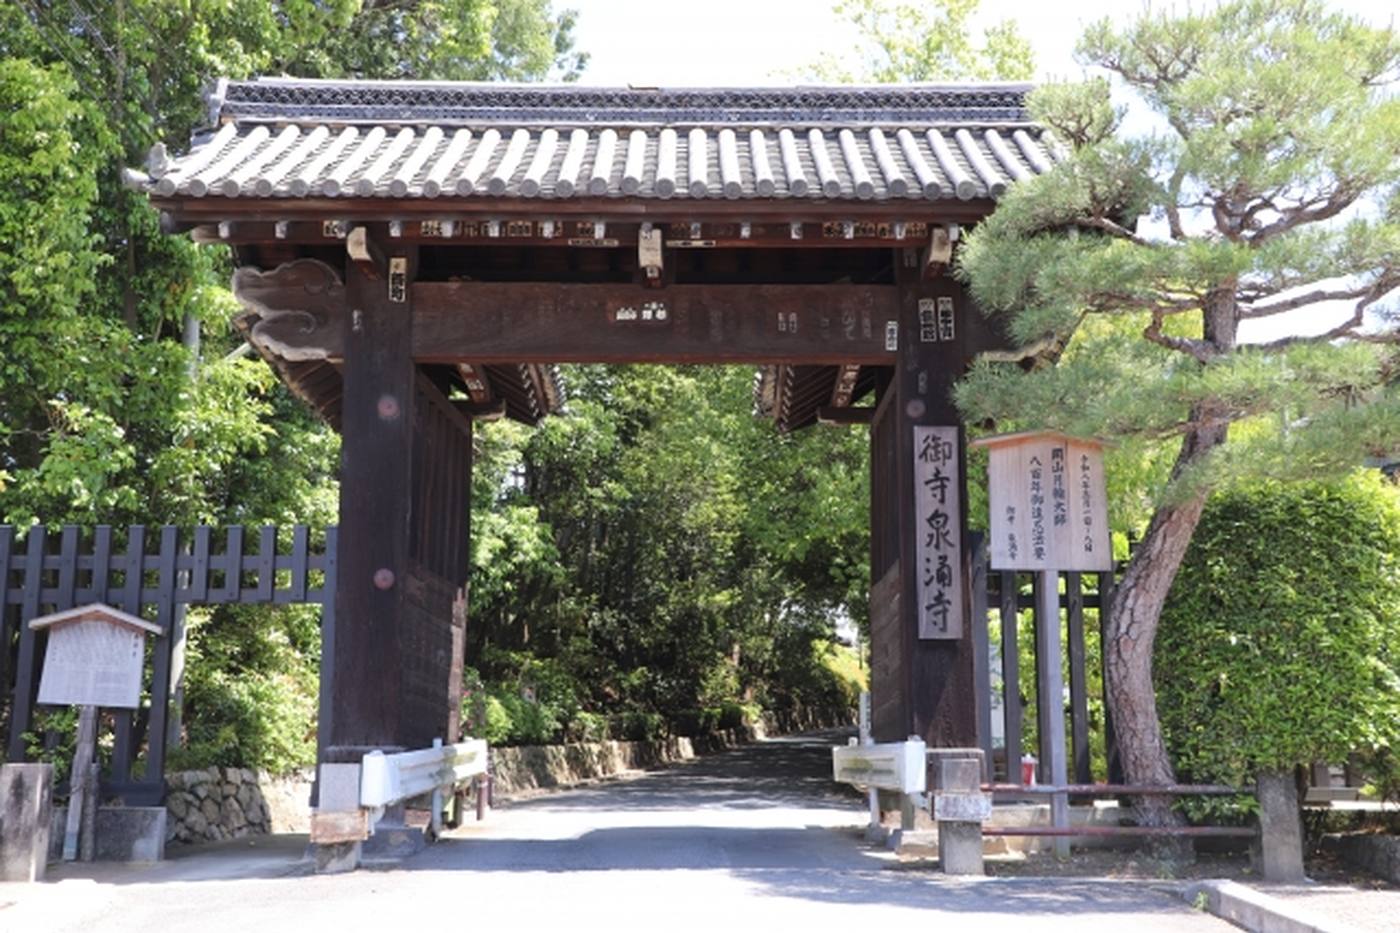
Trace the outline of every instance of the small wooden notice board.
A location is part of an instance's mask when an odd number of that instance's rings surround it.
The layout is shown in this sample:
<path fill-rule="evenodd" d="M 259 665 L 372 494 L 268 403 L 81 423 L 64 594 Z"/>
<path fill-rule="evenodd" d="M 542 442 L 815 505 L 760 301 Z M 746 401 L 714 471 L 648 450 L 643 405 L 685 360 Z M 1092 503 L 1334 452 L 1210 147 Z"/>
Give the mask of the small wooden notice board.
<path fill-rule="evenodd" d="M 1077 438 L 1051 431 L 1033 431 L 979 439 L 971 446 L 989 449 L 990 563 L 995 570 L 1037 572 L 1038 594 L 1036 634 L 1037 684 L 1046 759 L 1040 765 L 1052 784 L 1062 788 L 1068 784 L 1061 661 L 1059 572 L 1111 571 L 1112 557 L 1106 506 L 1106 485 L 1102 459 L 1103 443 L 1093 439 Z M 1052 825 L 1063 832 L 1069 829 L 1068 795 L 1056 792 L 1051 798 Z M 1069 837 L 1061 836 L 1054 841 L 1057 855 L 1069 855 Z M 1007 749 L 1007 762 L 1015 762 L 1014 750 Z"/>
<path fill-rule="evenodd" d="M 31 619 L 29 628 L 48 632 L 38 696 L 39 704 L 80 707 L 78 735 L 72 765 L 69 802 L 62 854 L 64 861 L 72 861 L 81 852 L 84 861 L 92 859 L 97 786 L 95 756 L 98 707 L 134 709 L 140 707 L 145 635 L 163 633 L 163 627 L 104 604 L 96 603 Z"/>
<path fill-rule="evenodd" d="M 1103 443 L 1094 439 L 1075 438 L 1055 432 L 1041 431 L 1004 435 L 976 440 L 972 446 L 989 449 L 990 549 L 991 568 L 998 570 L 1108 571 L 1113 567 L 1106 506 L 1106 484 L 1102 457 Z"/>
<path fill-rule="evenodd" d="M 32 629 L 49 631 L 38 695 L 39 704 L 88 706 L 135 709 L 140 705 L 145 634 L 161 634 L 161 627 L 145 620 L 102 604 L 94 604 L 33 619 L 29 624 Z"/>

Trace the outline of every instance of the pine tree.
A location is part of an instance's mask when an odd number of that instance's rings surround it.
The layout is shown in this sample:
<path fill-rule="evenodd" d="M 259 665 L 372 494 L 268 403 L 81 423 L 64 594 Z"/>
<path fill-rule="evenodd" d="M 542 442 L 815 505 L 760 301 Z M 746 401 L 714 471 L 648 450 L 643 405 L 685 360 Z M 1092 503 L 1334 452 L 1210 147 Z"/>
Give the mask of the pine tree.
<path fill-rule="evenodd" d="M 1066 150 L 1053 171 L 1018 185 L 965 243 L 958 263 L 981 306 L 1006 316 L 1014 336 L 1037 348 L 1040 365 L 1031 370 L 992 361 L 974 367 L 957 394 L 967 418 L 1058 428 L 1073 433 L 1180 440 L 1171 475 L 1119 588 L 1105 649 L 1109 701 L 1129 782 L 1160 785 L 1174 780 L 1154 704 L 1152 650 L 1163 605 L 1211 490 L 1237 478 L 1314 479 L 1400 448 L 1400 393 L 1393 386 L 1400 332 L 1391 313 L 1400 279 L 1400 100 L 1388 86 L 1400 76 L 1400 34 L 1326 9 L 1318 0 L 1235 0 L 1208 11 L 1176 15 L 1148 10 L 1120 31 L 1106 21 L 1090 27 L 1077 48 L 1081 63 L 1106 70 L 1110 77 L 1046 86 L 1033 95 L 1033 110 Z M 1115 88 L 1131 93 L 1153 114 L 1158 130 L 1130 138 L 1109 93 Z M 1066 353 L 1056 366 L 1043 365 L 1079 331 L 1094 333 L 1095 353 Z M 1147 822 L 1166 823 L 1172 815 L 1163 802 L 1141 809 Z M 1085 327 L 1105 315 L 1113 325 Z"/>

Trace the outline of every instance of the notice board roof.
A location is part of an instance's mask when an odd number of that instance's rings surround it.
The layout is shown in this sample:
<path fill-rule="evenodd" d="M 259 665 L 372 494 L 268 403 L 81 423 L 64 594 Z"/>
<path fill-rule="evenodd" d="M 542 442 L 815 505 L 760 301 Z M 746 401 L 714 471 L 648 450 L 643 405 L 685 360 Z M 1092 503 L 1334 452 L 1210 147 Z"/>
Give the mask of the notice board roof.
<path fill-rule="evenodd" d="M 164 631 L 161 626 L 102 603 L 94 603 L 37 617 L 29 621 L 29 628 L 36 630 L 49 628 L 66 623 L 99 620 L 159 636 Z"/>
<path fill-rule="evenodd" d="M 985 448 L 990 449 L 1028 442 L 1048 440 L 1093 447 L 1102 449 L 1113 446 L 1109 441 L 1094 437 L 1076 436 L 1053 430 L 1029 430 L 988 436 L 969 441 L 968 446 L 974 448 Z"/>

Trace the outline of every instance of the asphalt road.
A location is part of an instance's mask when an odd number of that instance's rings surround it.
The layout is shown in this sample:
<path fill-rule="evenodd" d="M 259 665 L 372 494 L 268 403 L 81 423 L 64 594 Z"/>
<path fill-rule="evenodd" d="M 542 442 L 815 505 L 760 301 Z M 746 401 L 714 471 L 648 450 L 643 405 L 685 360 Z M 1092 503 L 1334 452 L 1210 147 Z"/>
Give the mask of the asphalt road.
<path fill-rule="evenodd" d="M 394 869 L 335 876 L 308 876 L 300 836 L 211 846 L 154 867 L 66 866 L 40 886 L 0 885 L 0 931 L 99 933 L 197 930 L 201 933 L 267 933 L 271 931 L 550 930 L 881 930 L 898 929 L 1214 931 L 1235 929 L 1141 883 L 1053 879 L 949 879 L 930 869 L 903 868 L 887 853 L 860 842 L 861 800 L 829 783 L 829 737 L 764 742 L 663 771 L 503 805 L 482 824 L 469 825 Z"/>

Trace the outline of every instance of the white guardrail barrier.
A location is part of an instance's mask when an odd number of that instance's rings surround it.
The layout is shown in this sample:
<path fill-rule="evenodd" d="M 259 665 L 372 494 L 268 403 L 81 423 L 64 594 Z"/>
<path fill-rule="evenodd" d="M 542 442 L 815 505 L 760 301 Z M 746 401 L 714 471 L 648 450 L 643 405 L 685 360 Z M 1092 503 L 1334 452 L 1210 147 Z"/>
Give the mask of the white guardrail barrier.
<path fill-rule="evenodd" d="M 368 808 L 378 808 L 464 783 L 486 772 L 488 759 L 487 742 L 483 739 L 471 739 L 460 743 L 419 750 L 388 754 L 378 751 L 370 752 L 363 757 L 360 778 L 360 806 Z"/>
<path fill-rule="evenodd" d="M 912 738 L 900 743 L 855 744 L 832 747 L 834 781 L 861 786 L 910 794 L 919 794 L 925 792 L 927 767 L 925 743 L 920 739 Z"/>

